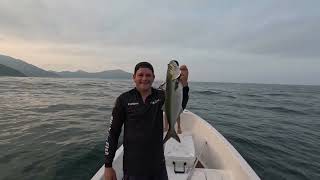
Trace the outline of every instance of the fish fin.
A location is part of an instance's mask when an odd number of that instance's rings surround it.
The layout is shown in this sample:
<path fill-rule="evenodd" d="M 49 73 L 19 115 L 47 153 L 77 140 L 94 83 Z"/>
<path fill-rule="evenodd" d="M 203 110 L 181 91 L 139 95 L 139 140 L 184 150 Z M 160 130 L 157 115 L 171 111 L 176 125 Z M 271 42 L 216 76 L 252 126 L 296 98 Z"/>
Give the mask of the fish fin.
<path fill-rule="evenodd" d="M 176 130 L 171 130 L 169 129 L 167 133 L 163 142 L 165 143 L 172 137 L 173 138 L 180 143 L 181 143 L 180 139 L 176 132 L 174 131 Z"/>
<path fill-rule="evenodd" d="M 180 71 L 176 73 L 176 76 L 174 76 L 173 75 L 172 80 L 179 80 L 181 75 L 180 70 L 178 70 Z"/>
<path fill-rule="evenodd" d="M 176 79 L 175 82 L 175 90 L 177 90 L 178 89 L 180 84 L 179 79 Z"/>
<path fill-rule="evenodd" d="M 181 141 L 178 135 L 174 130 L 173 133 L 172 137 L 180 143 L 181 143 Z"/>
<path fill-rule="evenodd" d="M 158 89 L 163 90 L 165 90 L 166 86 L 166 82 L 162 83 L 158 88 Z"/>

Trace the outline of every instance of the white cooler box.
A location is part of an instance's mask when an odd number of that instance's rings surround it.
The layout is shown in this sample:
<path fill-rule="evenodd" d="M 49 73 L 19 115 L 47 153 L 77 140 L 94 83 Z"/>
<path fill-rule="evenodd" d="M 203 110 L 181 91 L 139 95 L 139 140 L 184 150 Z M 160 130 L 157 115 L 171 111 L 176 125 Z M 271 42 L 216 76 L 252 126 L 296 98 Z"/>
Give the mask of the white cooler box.
<path fill-rule="evenodd" d="M 188 170 L 193 167 L 195 160 L 195 150 L 193 141 L 192 136 L 188 135 L 183 135 L 179 134 L 179 137 L 181 141 L 181 143 L 177 142 L 175 139 L 171 138 L 167 141 L 165 145 L 165 149 L 166 165 L 172 167 L 174 171 L 174 173 L 188 173 Z"/>

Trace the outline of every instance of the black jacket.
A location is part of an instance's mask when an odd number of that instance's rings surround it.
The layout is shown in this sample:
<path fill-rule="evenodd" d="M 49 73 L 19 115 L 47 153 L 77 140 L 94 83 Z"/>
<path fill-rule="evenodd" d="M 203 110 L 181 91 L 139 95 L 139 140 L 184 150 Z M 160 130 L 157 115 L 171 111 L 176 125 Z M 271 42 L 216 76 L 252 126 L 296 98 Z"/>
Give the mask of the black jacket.
<path fill-rule="evenodd" d="M 153 175 L 158 173 L 165 162 L 163 144 L 163 114 L 162 107 L 164 103 L 165 97 L 164 91 L 152 88 L 152 92 L 150 96 L 149 95 L 144 103 L 140 94 L 135 88 L 120 95 L 117 99 L 114 108 L 113 107 L 111 122 L 109 130 L 109 134 L 106 140 L 105 151 L 105 167 L 112 167 L 112 164 L 118 144 L 118 140 L 121 130 L 122 125 L 124 124 L 124 131 L 123 144 L 124 148 L 123 167 L 124 172 L 129 175 Z M 185 108 L 188 100 L 189 87 L 183 87 L 183 98 L 182 107 Z"/>

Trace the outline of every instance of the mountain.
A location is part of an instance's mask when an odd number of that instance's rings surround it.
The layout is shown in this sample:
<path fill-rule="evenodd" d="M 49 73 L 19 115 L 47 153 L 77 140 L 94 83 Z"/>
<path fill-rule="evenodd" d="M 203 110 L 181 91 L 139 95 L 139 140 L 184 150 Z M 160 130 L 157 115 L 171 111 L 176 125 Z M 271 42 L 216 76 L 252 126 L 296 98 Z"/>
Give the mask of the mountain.
<path fill-rule="evenodd" d="M 14 69 L 1 64 L 0 65 L 0 76 L 6 76 L 21 77 L 26 77 L 26 75 Z"/>
<path fill-rule="evenodd" d="M 130 79 L 132 78 L 132 74 L 124 71 L 122 70 L 111 70 L 99 72 L 93 73 L 86 72 L 81 70 L 73 72 L 67 71 L 57 72 L 51 71 L 49 71 L 59 75 L 60 77 L 73 78 L 94 78 L 111 79 Z"/>
<path fill-rule="evenodd" d="M 37 67 L 31 64 L 29 64 L 21 60 L 16 59 L 8 56 L 0 55 L 0 64 L 1 64 L 7 67 L 6 70 L 7 73 L 7 68 L 10 68 L 17 71 L 26 76 L 35 77 L 55 77 L 76 78 L 93 78 L 114 79 L 130 79 L 132 78 L 132 74 L 124 71 L 122 70 L 111 70 L 93 73 L 86 72 L 81 70 L 75 72 L 65 71 L 59 72 L 51 71 L 47 71 Z M 6 73 L 1 68 L 1 72 Z"/>
<path fill-rule="evenodd" d="M 36 77 L 59 77 L 59 75 L 55 74 L 55 73 L 44 70 L 33 65 L 27 63 L 21 60 L 15 59 L 11 57 L 2 55 L 0 55 L 0 64 L 2 64 L 6 66 L 21 72 L 22 73 L 27 76 Z"/>

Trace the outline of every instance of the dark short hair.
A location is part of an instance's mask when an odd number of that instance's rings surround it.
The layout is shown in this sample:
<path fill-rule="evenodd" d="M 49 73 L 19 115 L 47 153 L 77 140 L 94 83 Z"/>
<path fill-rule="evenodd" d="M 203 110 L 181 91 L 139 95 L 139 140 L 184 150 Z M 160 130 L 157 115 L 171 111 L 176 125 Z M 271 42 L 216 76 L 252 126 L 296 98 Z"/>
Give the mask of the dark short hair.
<path fill-rule="evenodd" d="M 134 74 L 136 74 L 136 72 L 137 72 L 139 68 L 147 68 L 151 70 L 154 75 L 154 70 L 152 65 L 150 63 L 146 62 L 138 62 L 140 63 L 136 64 L 134 71 Z"/>

